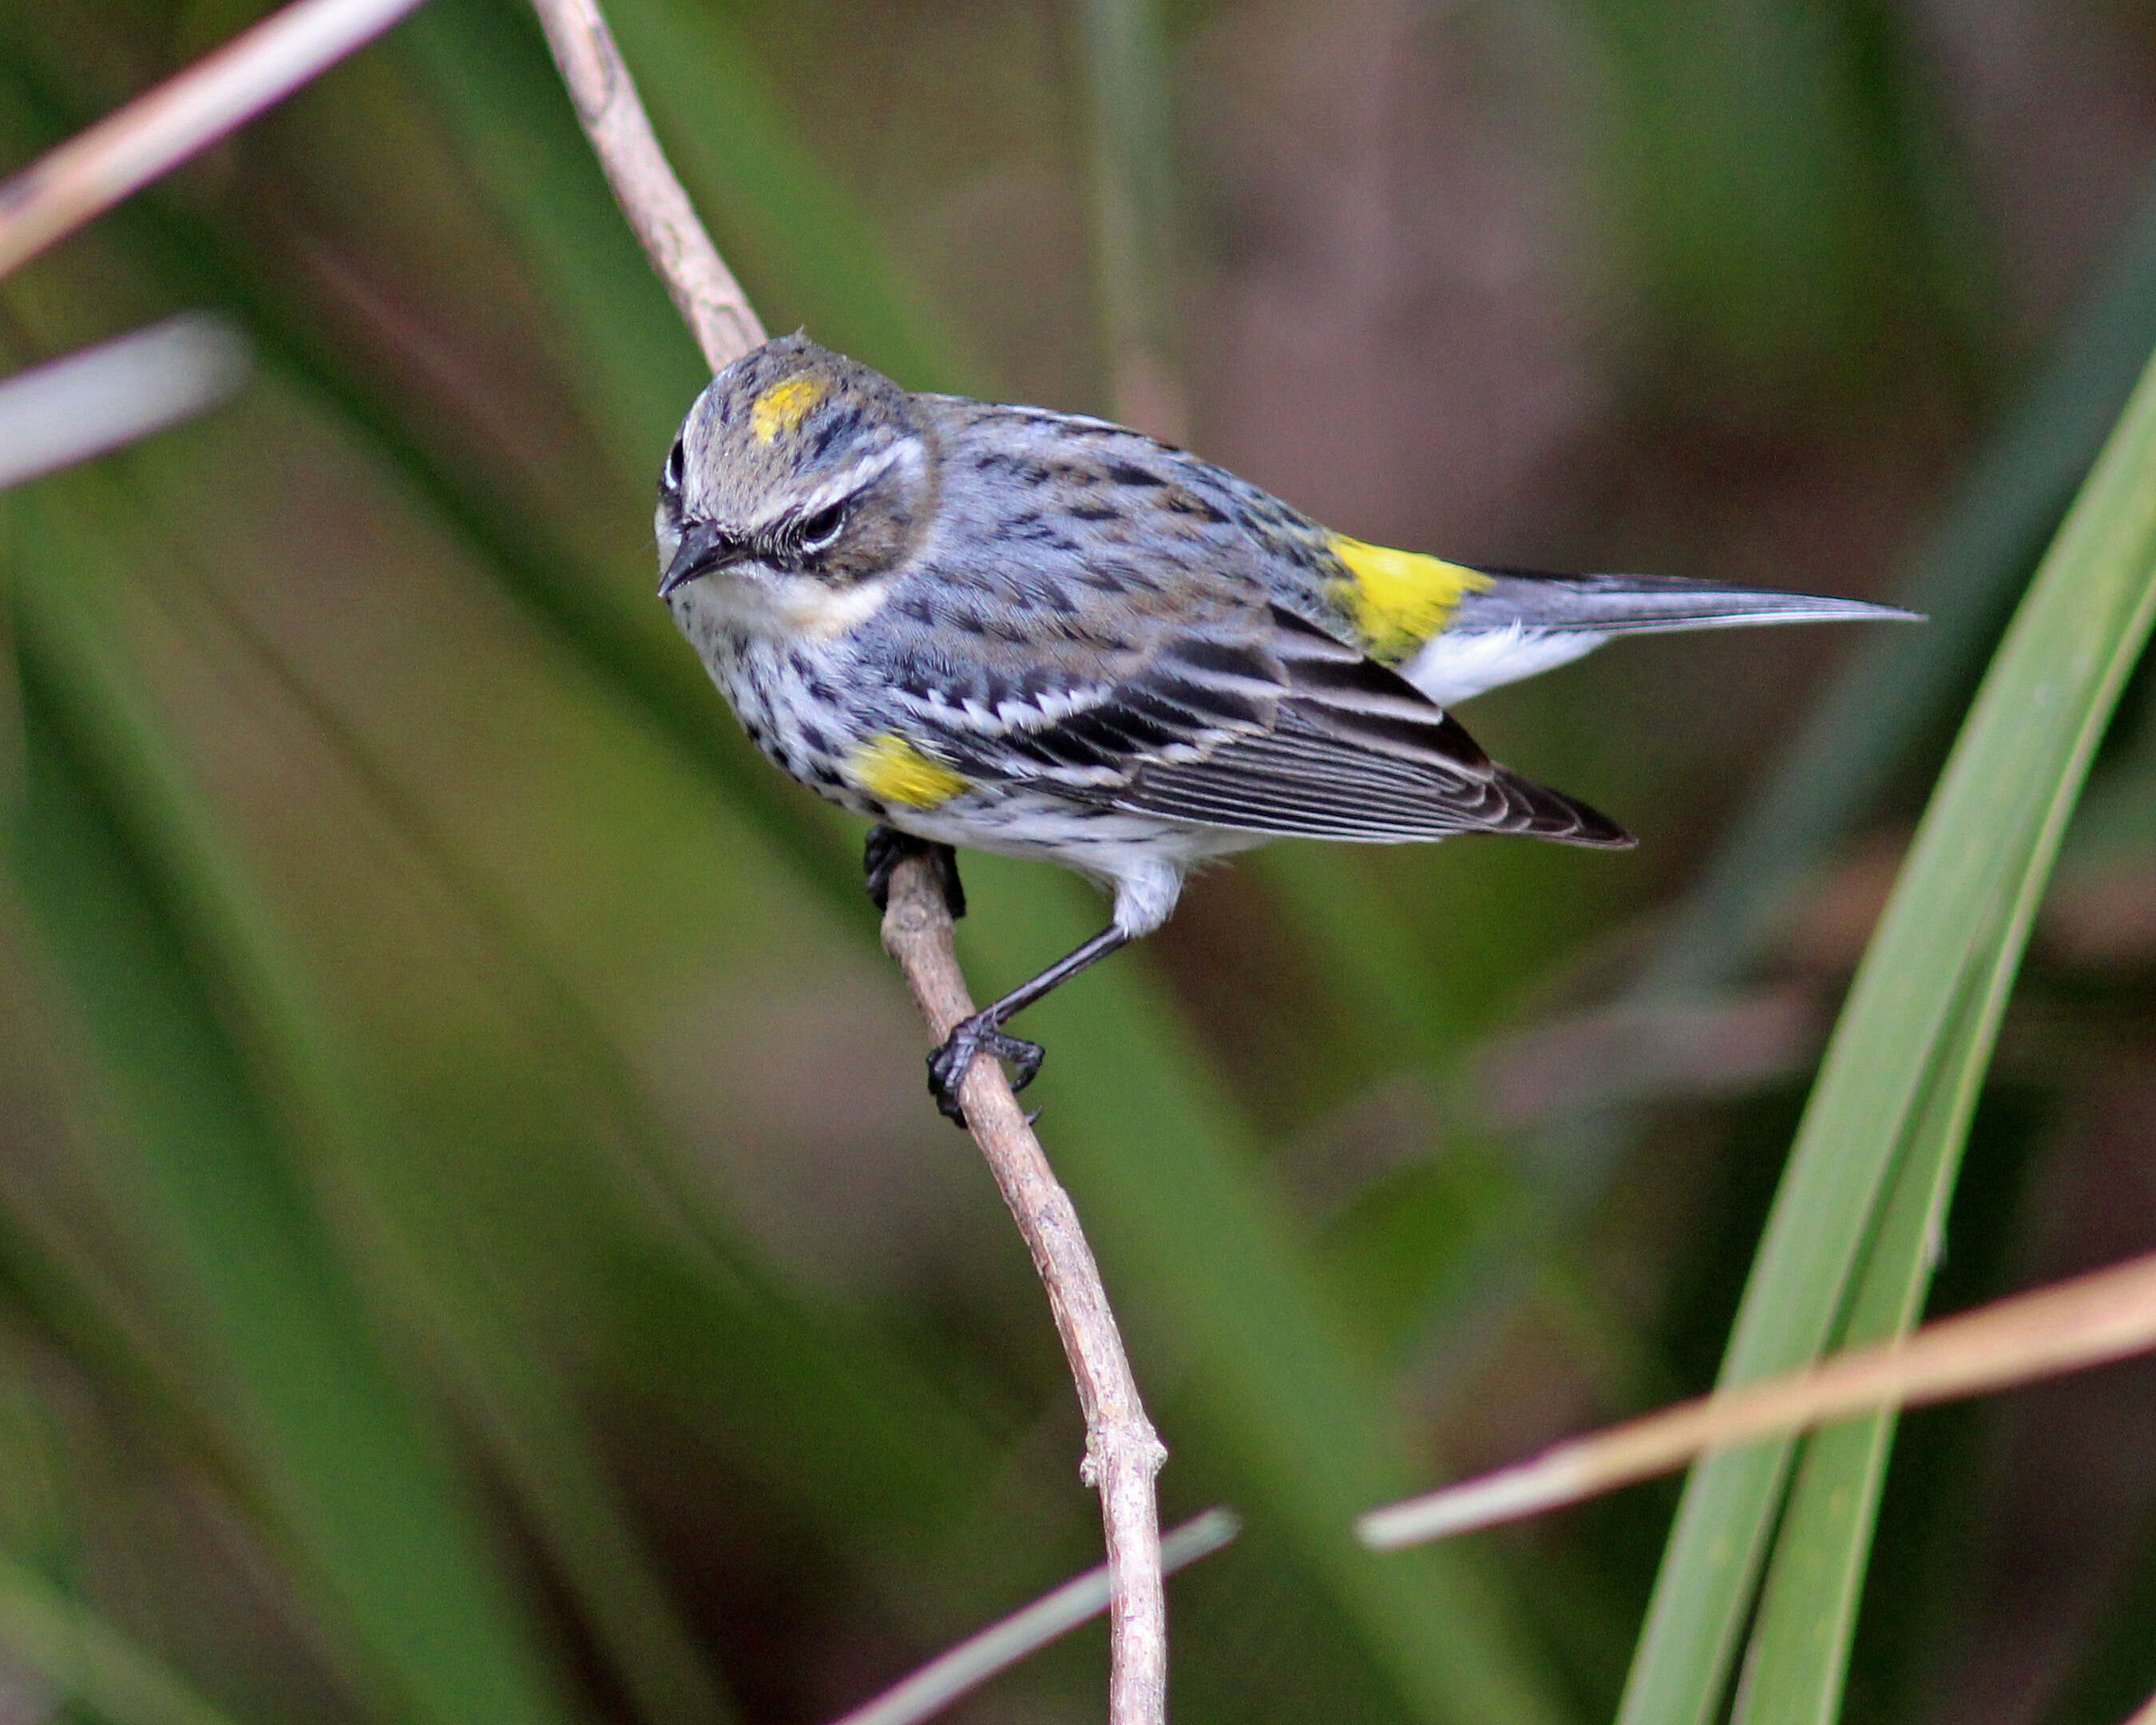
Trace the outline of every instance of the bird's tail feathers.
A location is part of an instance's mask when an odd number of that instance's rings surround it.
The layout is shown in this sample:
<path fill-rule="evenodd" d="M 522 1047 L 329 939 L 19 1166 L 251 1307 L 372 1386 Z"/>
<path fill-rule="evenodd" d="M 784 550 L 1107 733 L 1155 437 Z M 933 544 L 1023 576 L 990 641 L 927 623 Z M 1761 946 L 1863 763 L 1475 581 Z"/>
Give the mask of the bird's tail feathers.
<path fill-rule="evenodd" d="M 1552 633 L 1585 633 L 1598 635 L 1775 624 L 1863 619 L 1923 620 L 1914 613 L 1866 601 L 1763 589 L 1737 588 L 1681 578 L 1614 574 L 1553 575 L 1506 567 L 1483 567 L 1490 584 L 1464 596 L 1449 624 L 1452 630 L 1473 633 L 1510 628 Z"/>

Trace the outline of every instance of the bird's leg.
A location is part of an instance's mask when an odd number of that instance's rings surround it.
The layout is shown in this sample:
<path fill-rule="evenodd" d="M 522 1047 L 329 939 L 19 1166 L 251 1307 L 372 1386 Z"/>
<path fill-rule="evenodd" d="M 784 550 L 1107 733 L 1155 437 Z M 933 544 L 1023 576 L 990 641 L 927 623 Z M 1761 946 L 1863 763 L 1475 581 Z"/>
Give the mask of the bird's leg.
<path fill-rule="evenodd" d="M 949 845 L 934 843 L 880 824 L 870 829 L 865 842 L 864 861 L 867 891 L 880 913 L 886 910 L 892 873 L 901 860 L 911 856 L 925 855 L 933 862 L 946 906 L 954 921 L 964 917 L 968 910 L 953 849 Z"/>
<path fill-rule="evenodd" d="M 1131 935 L 1112 925 L 1041 973 L 961 1023 L 929 1057 L 929 1087 L 941 1112 L 962 1127 L 966 1122 L 956 1093 L 976 1054 L 985 1050 L 1010 1062 L 1014 1070 L 1013 1089 L 1022 1091 L 1037 1073 L 1045 1055 L 1040 1045 L 1006 1034 L 1001 1028 L 1009 1019 L 1129 942 Z"/>

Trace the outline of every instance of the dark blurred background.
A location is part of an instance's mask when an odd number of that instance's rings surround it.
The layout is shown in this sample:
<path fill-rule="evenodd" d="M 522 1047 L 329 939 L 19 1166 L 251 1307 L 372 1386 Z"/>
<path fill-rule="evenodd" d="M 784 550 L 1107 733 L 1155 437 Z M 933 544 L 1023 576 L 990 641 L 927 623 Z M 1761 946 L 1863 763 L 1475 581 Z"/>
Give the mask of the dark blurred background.
<path fill-rule="evenodd" d="M 1499 758 L 1606 807 L 1643 839 L 1622 857 L 1494 842 L 1395 851 L 1283 845 L 1199 880 L 1164 933 L 1039 1009 L 1045 1135 L 1092 1231 L 1166 1439 L 1165 1512 L 1234 1503 L 1244 1540 L 1171 1584 L 1179 1719 L 1593 1720 L 1613 1706 L 1675 1493 L 1658 1486 L 1447 1552 L 1373 1558 L 1348 1538 L 1358 1509 L 1707 1383 L 1824 1032 L 1968 693 L 2068 493 L 2156 338 L 2156 13 L 2138 0 L 1461 0 L 1461 4 L 619 0 L 608 11 L 669 147 L 761 312 L 924 387 L 1119 414 L 1184 441 L 1358 537 L 1530 567 L 1640 569 L 1922 603 L 1932 630 L 1770 629 L 1644 640 L 1472 705 L 1470 726 Z M 9 499 L 0 766 L 13 836 L 0 896 L 0 1560 L 156 1652 L 233 1718 L 823 1720 L 1098 1556 L 1075 1410 L 1038 1286 L 973 1150 L 922 1094 L 924 1040 L 857 886 L 859 830 L 753 759 L 652 597 L 654 476 L 700 369 L 592 167 L 531 23 L 513 0 L 434 0 L 382 43 L 0 287 L 0 344 L 26 364 L 186 306 L 228 313 L 256 349 L 254 382 L 214 416 Z M 1889 1488 L 1852 1681 L 1851 1717 L 2008 1725 L 2118 1720 L 2156 1686 L 2156 1372 L 2143 1365 L 1908 1420 Z M 2098 762 L 1980 1113 L 1934 1304 L 1944 1310 L 2156 1245 L 2156 742 L 2137 689 Z M 0 14 L 0 158 L 10 170 L 253 21 L 254 0 L 12 0 Z M 963 951 L 984 999 L 1091 932 L 1098 905 L 1051 870 L 975 858 Z M 1098 1717 L 1106 1640 L 1096 1627 L 995 1684 L 954 1717 L 1053 1722 Z M 0 1718 L 68 1717 L 25 1668 Z M 1826 691 L 1843 728 L 1785 765 Z"/>

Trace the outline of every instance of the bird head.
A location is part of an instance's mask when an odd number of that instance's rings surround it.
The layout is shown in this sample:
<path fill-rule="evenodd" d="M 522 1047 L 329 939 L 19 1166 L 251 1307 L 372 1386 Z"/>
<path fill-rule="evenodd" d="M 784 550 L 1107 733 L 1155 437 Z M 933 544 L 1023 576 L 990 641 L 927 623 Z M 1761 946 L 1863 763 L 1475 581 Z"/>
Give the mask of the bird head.
<path fill-rule="evenodd" d="M 797 335 L 767 342 L 727 367 L 702 391 L 685 419 L 662 472 L 655 521 L 665 598 L 700 583 L 709 590 L 721 576 L 734 585 L 729 610 L 800 610 L 894 569 L 923 533 L 933 506 L 934 469 L 930 434 L 912 410 L 908 394 L 881 374 Z"/>

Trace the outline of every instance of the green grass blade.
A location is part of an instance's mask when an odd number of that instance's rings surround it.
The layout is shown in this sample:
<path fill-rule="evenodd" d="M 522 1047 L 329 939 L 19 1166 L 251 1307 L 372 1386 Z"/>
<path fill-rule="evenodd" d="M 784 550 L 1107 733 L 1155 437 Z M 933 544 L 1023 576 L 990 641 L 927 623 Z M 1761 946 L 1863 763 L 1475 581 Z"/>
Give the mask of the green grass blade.
<path fill-rule="evenodd" d="M 2146 478 L 2156 461 L 2156 367 L 2143 377 L 2045 561 L 1981 688 L 1841 1016 L 1753 1267 L 1719 1381 L 1737 1384 L 1803 1363 L 1831 1340 L 1881 1199 L 1906 1156 L 1928 1149 L 1936 1162 L 1959 1145 L 1960 1127 L 1919 1144 L 1933 1085 L 1973 1085 L 1982 1069 L 2033 911 L 2091 756 L 2156 615 L 2156 492 Z M 1697 1725 L 1717 1707 L 1786 1474 L 1790 1447 L 1779 1444 L 1713 1458 L 1694 1469 L 1670 1541 L 1620 1716 L 1627 1725 Z"/>
<path fill-rule="evenodd" d="M 378 1276 L 409 1291 L 401 1307 L 451 1374 L 465 1415 L 480 1431 L 632 1697 L 649 1718 L 712 1722 L 726 1712 L 706 1667 L 655 1574 L 602 1466 L 557 1363 L 522 1343 L 519 1318 L 501 1293 L 500 1269 L 512 1242 L 496 1236 L 490 1253 L 414 1250 L 412 1232 L 377 1226 L 364 1240 Z M 387 1153 L 413 1129 L 389 1117 L 395 1082 L 377 1073 L 362 1076 L 362 1059 L 306 978 L 301 959 L 265 917 L 228 914 L 221 919 L 224 967 L 236 979 L 281 1077 L 301 1092 L 305 1111 L 336 1146 L 343 1166 L 455 1166 L 457 1146 Z M 249 893 L 244 868 L 230 855 L 218 856 L 217 819 L 208 809 L 172 809 L 188 797 L 176 772 L 141 807 L 168 806 L 161 826 L 165 845 L 194 855 L 166 859 L 171 874 L 216 879 L 213 895 L 228 901 Z M 79 665 L 85 678 L 104 678 L 97 698 L 109 716 L 131 721 L 137 758 L 154 752 L 155 719 L 121 691 L 128 674 L 87 651 Z M 129 561 L 151 554 L 120 528 L 73 563 L 96 591 L 125 583 Z M 80 510 L 117 522 L 124 514 L 118 490 L 87 472 L 67 484 Z M 545 1150 L 535 1130 L 511 1148 L 527 1172 Z M 159 459 L 146 451 L 131 458 L 138 474 Z M 423 1199 L 412 1207 L 424 1215 L 435 1208 Z M 506 1107 L 494 1115 L 516 1127 Z"/>
<path fill-rule="evenodd" d="M 185 1263 L 232 1393 L 228 1411 L 307 1589 L 340 1626 L 353 1671 L 393 1717 L 539 1722 L 562 1716 L 526 1623 L 434 1434 L 394 1378 L 351 1282 L 255 1090 L 248 1057 L 234 1044 L 131 833 L 100 787 L 127 726 L 86 663 L 95 650 L 68 599 L 73 572 L 43 533 L 18 561 L 18 624 L 31 742 L 28 792 L 8 848 L 25 900 L 99 1054 L 110 1065 L 118 1107 L 134 1128 L 162 1229 Z"/>
<path fill-rule="evenodd" d="M 2065 338 L 1963 476 L 1938 526 L 1918 547 L 1893 598 L 1930 619 L 1922 629 L 1878 629 L 1862 639 L 1677 915 L 1633 992 L 1642 997 L 1696 991 L 1724 980 L 1753 962 L 1794 893 L 1872 805 L 1919 739 L 1941 721 L 2123 408 L 2145 356 L 2156 346 L 2156 189 L 2152 189 L 2104 270 L 2068 325 Z"/>
<path fill-rule="evenodd" d="M 2144 357 L 2156 344 L 2156 195 L 2151 195 L 2057 347 L 1974 460 L 1941 521 L 1917 548 L 1895 598 L 1933 617 L 1924 628 L 1878 629 L 1860 643 L 1697 886 L 1684 900 L 1628 997 L 1639 1001 L 1696 993 L 1727 982 L 1755 963 L 1794 894 L 1843 843 L 1920 740 L 1933 732 L 2033 563 L 2124 404 Z M 1447 1312 L 1472 1307 L 1486 1330 L 1530 1288 L 1568 1219 L 1582 1214 L 1636 1142 L 1636 1128 L 1614 1111 L 1544 1126 L 1527 1143 L 1533 1172 L 1521 1193 L 1543 1219 L 1520 1230 L 1513 1253 Z M 1417 1001 L 1419 1025 L 1440 1024 L 1430 967 L 1399 963 L 1407 946 L 1397 937 L 1362 946 L 1343 939 L 1326 947 L 1337 986 L 1370 973 L 1374 951 L 1410 974 L 1374 980 L 1353 998 L 1375 999 L 1389 989 Z M 1507 931 L 1575 896 L 1541 894 L 1535 901 L 1481 920 Z M 1299 896 L 1338 919 L 1328 879 Z"/>
<path fill-rule="evenodd" d="M 1808 1440 L 1777 1540 L 1745 1664 L 1737 1717 L 1744 1722 L 1831 1722 L 1838 1714 L 1869 1550 L 1897 1421 L 1881 1414 L 1831 1428 Z M 1835 1337 L 1836 1348 L 1859 1347 L 1907 1332 L 1920 1315 L 1989 1052 L 2010 981 L 2010 967 L 1998 967 L 1962 1004 L 1942 1043 L 1939 1069 L 1900 1164 L 1848 1318 Z"/>
<path fill-rule="evenodd" d="M 1764 1721 L 1830 1722 L 1838 1716 L 1866 1560 L 1896 1421 L 1881 1414 L 1812 1439 L 1779 1531 L 1746 1666 L 1743 1717 Z M 1972 974 L 1969 993 L 1938 1042 L 1927 1101 L 1899 1159 L 1893 1186 L 1846 1321 L 1834 1340 L 1837 1348 L 1860 1347 L 1907 1333 L 1921 1315 L 1959 1163 L 2020 956 L 2070 814 L 2084 761 L 2029 868 L 2012 886 L 2011 902 L 1993 911 L 2004 937 L 1989 966 Z M 2091 718 L 2099 737 L 2110 708 L 2106 701 Z M 2133 547 L 2119 548 L 2129 580 Z M 2138 658 L 2130 635 L 2122 646 Z"/>

